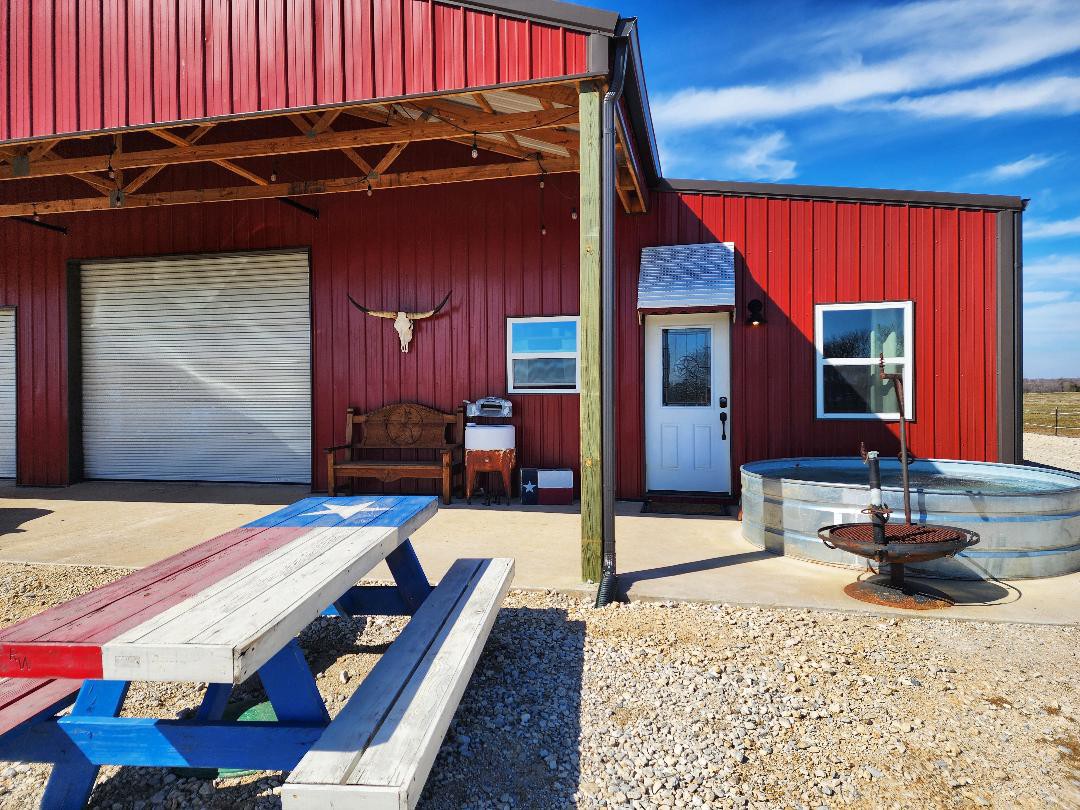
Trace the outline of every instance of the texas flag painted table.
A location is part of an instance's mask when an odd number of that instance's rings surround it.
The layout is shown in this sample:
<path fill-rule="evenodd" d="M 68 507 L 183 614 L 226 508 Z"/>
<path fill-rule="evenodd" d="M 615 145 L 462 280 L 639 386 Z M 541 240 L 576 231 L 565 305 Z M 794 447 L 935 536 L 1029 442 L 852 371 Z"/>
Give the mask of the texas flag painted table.
<path fill-rule="evenodd" d="M 308 498 L 61 605 L 0 631 L 0 712 L 0 759 L 56 762 L 42 807 L 76 807 L 86 802 L 100 764 L 254 768 L 262 770 L 291 770 L 330 721 L 312 674 L 294 638 L 320 613 L 413 615 L 432 590 L 409 541 L 408 536 L 437 512 L 437 499 L 425 496 Z M 210 684 L 193 721 L 117 717 L 131 681 L 184 681 Z M 257 672 L 275 710 L 278 723 L 228 723 L 220 720 L 232 687 Z M 385 558 L 396 584 L 391 586 L 356 586 L 357 581 Z M 57 712 L 74 701 L 71 715 L 56 718 Z"/>

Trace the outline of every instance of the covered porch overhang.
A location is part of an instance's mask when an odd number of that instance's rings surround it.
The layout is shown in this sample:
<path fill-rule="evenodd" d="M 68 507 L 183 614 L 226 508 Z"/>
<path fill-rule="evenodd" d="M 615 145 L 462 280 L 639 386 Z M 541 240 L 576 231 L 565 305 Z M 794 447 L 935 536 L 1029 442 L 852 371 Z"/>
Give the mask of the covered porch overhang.
<path fill-rule="evenodd" d="M 548 174 L 579 174 L 581 362 L 580 407 L 582 579 L 600 579 L 603 538 L 613 536 L 613 440 L 602 441 L 615 422 L 602 416 L 602 383 L 613 386 L 613 334 L 604 333 L 614 313 L 611 278 L 604 282 L 601 257 L 614 249 L 614 208 L 604 213 L 606 194 L 628 213 L 645 213 L 649 200 L 649 165 L 639 158 L 653 146 L 638 147 L 625 101 L 604 105 L 605 96 L 615 98 L 606 76 L 525 83 L 194 121 L 172 122 L 0 143 L 0 217 L 57 231 L 105 225 L 109 216 L 84 220 L 88 213 L 274 199 L 318 218 L 318 195 L 362 192 L 371 197 L 399 188 L 444 185 L 449 205 L 456 184 L 526 177 L 542 178 Z M 604 167 L 604 149 L 610 152 L 611 167 Z M 605 105 L 611 117 L 605 126 Z"/>

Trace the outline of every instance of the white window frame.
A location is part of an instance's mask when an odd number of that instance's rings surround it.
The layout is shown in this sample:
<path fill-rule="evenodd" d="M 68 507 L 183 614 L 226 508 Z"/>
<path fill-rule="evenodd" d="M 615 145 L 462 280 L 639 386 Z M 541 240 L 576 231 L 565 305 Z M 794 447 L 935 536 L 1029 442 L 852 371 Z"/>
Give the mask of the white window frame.
<path fill-rule="evenodd" d="M 816 394 L 817 418 L 823 420 L 873 420 L 880 421 L 899 420 L 899 412 L 887 413 L 826 413 L 824 399 L 824 369 L 826 365 L 837 366 L 858 366 L 877 365 L 880 358 L 824 358 L 823 333 L 824 312 L 854 310 L 901 309 L 903 314 L 905 357 L 885 357 L 885 364 L 903 364 L 904 409 L 906 420 L 914 420 L 913 364 L 915 359 L 913 317 L 913 301 L 887 301 L 832 304 L 819 304 L 815 306 Z"/>
<path fill-rule="evenodd" d="M 507 387 L 508 393 L 521 395 L 534 394 L 570 394 L 579 393 L 581 369 L 580 358 L 580 316 L 565 316 L 510 317 L 506 318 L 506 351 Z M 516 324 L 551 322 L 553 321 L 574 322 L 577 352 L 514 352 L 512 348 L 513 329 Z M 539 357 L 548 358 L 573 358 L 575 362 L 575 382 L 573 388 L 518 388 L 514 386 L 513 363 L 514 359 L 534 359 Z"/>

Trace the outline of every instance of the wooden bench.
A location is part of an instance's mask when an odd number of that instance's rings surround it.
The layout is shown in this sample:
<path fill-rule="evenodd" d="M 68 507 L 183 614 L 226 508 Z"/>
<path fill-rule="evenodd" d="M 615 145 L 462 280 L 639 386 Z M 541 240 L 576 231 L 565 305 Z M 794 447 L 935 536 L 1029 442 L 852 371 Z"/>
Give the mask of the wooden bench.
<path fill-rule="evenodd" d="M 414 808 L 452 718 L 478 660 L 513 575 L 513 559 L 478 560 L 458 560 L 288 778 L 281 792 L 283 807 L 298 810 L 335 807 Z"/>
<path fill-rule="evenodd" d="M 326 449 L 328 495 L 335 496 L 338 478 L 373 478 L 385 483 L 402 479 L 441 479 L 441 490 L 444 503 L 450 504 L 455 477 L 462 475 L 464 429 L 462 408 L 449 414 L 416 403 L 401 403 L 387 406 L 372 412 L 359 414 L 352 408 L 348 408 L 344 444 Z M 364 450 L 434 451 L 435 457 L 431 459 L 403 460 L 388 460 L 365 458 Z M 344 453 L 344 460 L 338 460 L 338 453 Z"/>
<path fill-rule="evenodd" d="M 329 730 L 330 717 L 295 638 L 320 612 L 335 615 L 408 615 L 413 617 L 377 667 L 378 677 L 361 683 L 365 701 L 380 705 L 377 733 L 400 726 L 394 739 L 418 750 L 437 748 L 511 580 L 512 560 L 459 560 L 436 589 L 431 588 L 409 542 L 408 535 L 435 514 L 438 500 L 429 496 L 386 496 L 362 498 L 309 498 L 0 631 L 0 687 L 0 759 L 54 763 L 42 808 L 78 808 L 88 799 L 99 765 L 293 770 Z M 130 682 L 141 680 L 209 683 L 194 720 L 119 717 Z M 268 724 L 220 721 L 233 687 L 257 672 L 279 720 Z M 393 586 L 357 586 L 357 581 L 384 558 L 394 578 Z M 421 787 L 431 761 L 410 771 Z M 74 701 L 70 715 L 56 714 Z M 420 706 L 427 724 L 415 720 Z"/>

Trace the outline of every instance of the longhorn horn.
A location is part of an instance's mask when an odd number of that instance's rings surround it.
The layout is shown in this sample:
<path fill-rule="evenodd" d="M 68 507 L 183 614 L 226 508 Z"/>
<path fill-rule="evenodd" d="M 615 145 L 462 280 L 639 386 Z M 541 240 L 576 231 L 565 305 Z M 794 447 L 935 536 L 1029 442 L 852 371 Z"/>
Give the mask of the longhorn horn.
<path fill-rule="evenodd" d="M 405 316 L 411 320 L 417 320 L 431 317 L 439 312 L 445 305 L 448 301 L 452 293 L 451 289 L 437 307 L 429 311 L 423 312 L 407 312 Z"/>
<path fill-rule="evenodd" d="M 372 316 L 376 317 L 392 319 L 396 319 L 398 313 L 392 312 L 371 310 L 358 303 L 358 302 L 349 295 L 348 298 L 352 305 L 361 311 Z"/>

